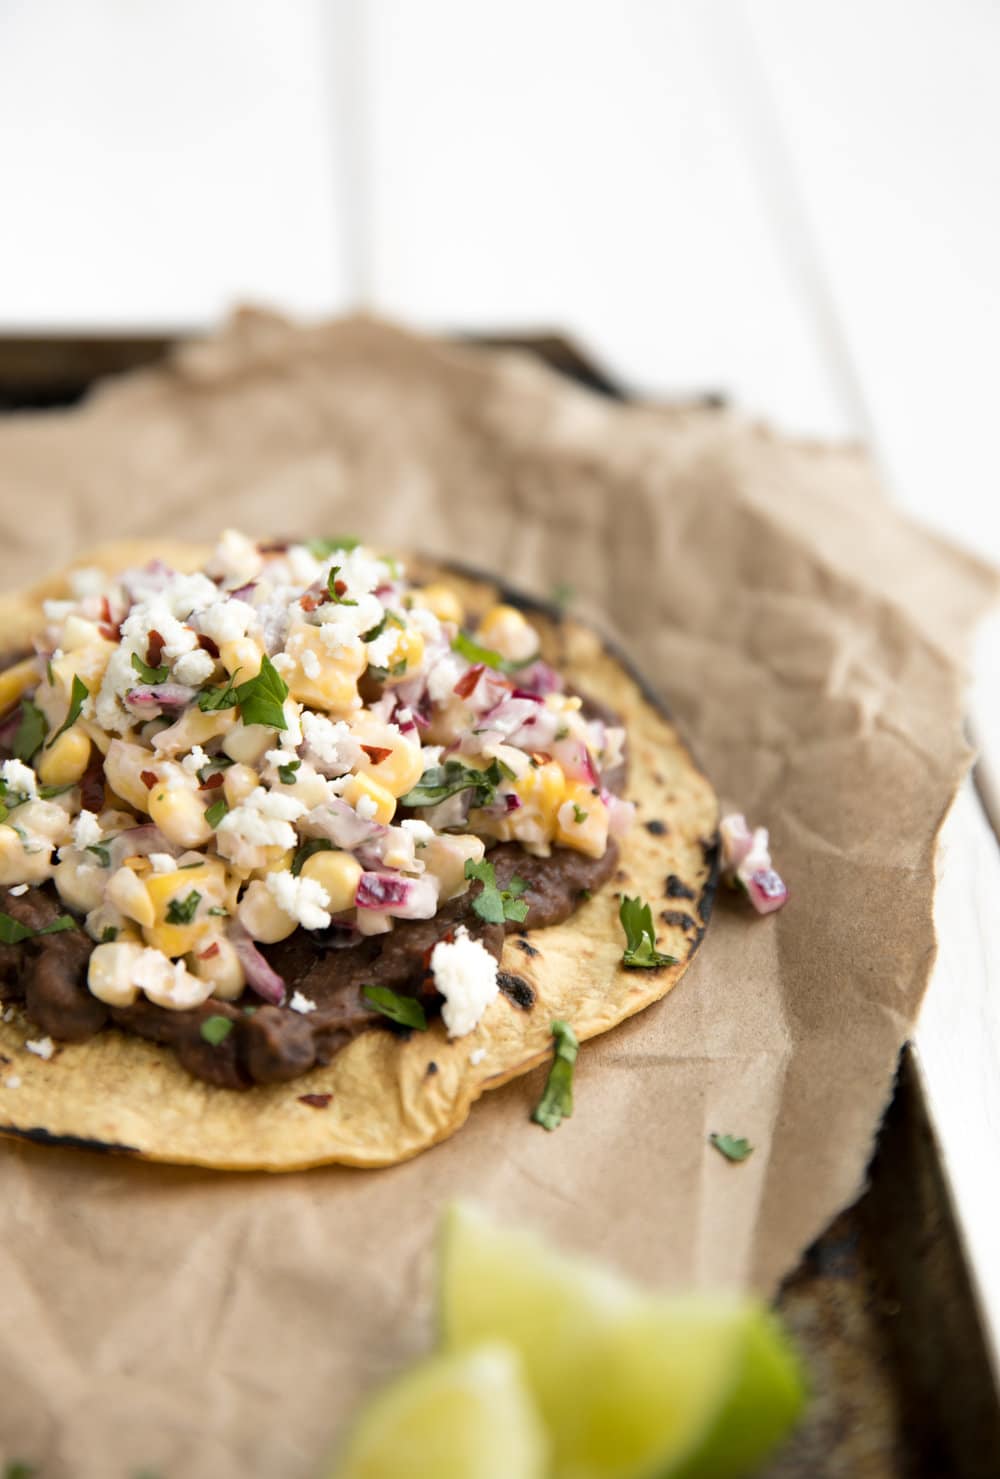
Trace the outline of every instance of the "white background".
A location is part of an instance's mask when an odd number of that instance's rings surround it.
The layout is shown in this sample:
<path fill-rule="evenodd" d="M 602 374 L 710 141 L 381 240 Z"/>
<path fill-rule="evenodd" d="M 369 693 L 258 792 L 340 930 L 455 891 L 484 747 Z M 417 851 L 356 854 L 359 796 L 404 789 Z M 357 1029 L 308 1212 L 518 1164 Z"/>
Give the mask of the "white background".
<path fill-rule="evenodd" d="M 792 432 L 865 438 L 880 462 L 893 495 L 919 519 L 1000 561 L 996 398 L 1000 392 L 1000 5 L 990 0 L 392 0 L 8 0 L 0 8 L 0 332 L 195 330 L 215 324 L 236 301 L 257 300 L 308 316 L 366 305 L 436 329 L 563 329 L 632 388 L 657 395 L 719 390 Z M 940 899 L 941 955 L 919 1038 L 921 1060 L 981 1287 L 1000 1329 L 1000 1205 L 992 1172 L 1000 1136 L 1000 950 L 1000 871 L 994 839 L 969 789 L 948 826 Z M 1000 775 L 1000 638 L 990 630 L 981 649 L 973 714 L 994 775 Z"/>

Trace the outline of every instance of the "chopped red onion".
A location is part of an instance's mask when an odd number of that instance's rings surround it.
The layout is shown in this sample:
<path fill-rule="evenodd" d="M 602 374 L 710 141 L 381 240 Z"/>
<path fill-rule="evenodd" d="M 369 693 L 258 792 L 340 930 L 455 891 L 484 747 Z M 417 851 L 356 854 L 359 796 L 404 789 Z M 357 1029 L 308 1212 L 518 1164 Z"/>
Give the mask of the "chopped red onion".
<path fill-rule="evenodd" d="M 766 914 L 781 908 L 787 900 L 788 894 L 786 886 L 778 873 L 772 868 L 755 870 L 746 881 L 747 892 L 754 907 L 759 914 Z"/>
<path fill-rule="evenodd" d="M 722 863 L 724 870 L 735 871 L 749 854 L 753 845 L 753 835 L 743 814 L 733 813 L 722 818 L 719 828 L 722 847 Z"/>
<path fill-rule="evenodd" d="M 563 691 L 563 679 L 549 664 L 539 660 L 518 672 L 519 687 L 527 693 L 542 696 Z"/>
<path fill-rule="evenodd" d="M 720 837 L 722 845 L 722 868 L 725 875 L 743 885 L 754 908 L 762 915 L 778 910 L 787 900 L 788 891 L 781 877 L 773 867 L 769 849 L 769 836 L 766 828 L 750 829 L 743 814 L 733 813 L 723 818 L 720 823 Z"/>
<path fill-rule="evenodd" d="M 226 593 L 227 599 L 238 599 L 249 602 L 250 597 L 256 588 L 257 581 L 251 581 Z"/>
<path fill-rule="evenodd" d="M 608 825 L 609 835 L 616 840 L 621 840 L 632 826 L 637 812 L 634 803 L 627 801 L 612 793 L 603 793 L 604 798 L 608 813 Z"/>
<path fill-rule="evenodd" d="M 336 847 L 349 851 L 385 833 L 385 824 L 359 817 L 354 808 L 341 798 L 332 797 L 328 801 L 314 808 L 298 821 L 297 826 L 305 835 L 323 837 L 333 842 Z"/>
<path fill-rule="evenodd" d="M 285 1002 L 286 984 L 282 977 L 272 968 L 246 931 L 235 922 L 229 929 L 229 937 L 246 976 L 248 985 L 264 1000 L 275 1005 L 281 1005 Z"/>
<path fill-rule="evenodd" d="M 359 883 L 355 901 L 358 908 L 385 912 L 395 917 L 407 919 L 423 919 L 433 917 L 437 909 L 439 888 L 437 879 L 429 875 L 416 879 L 405 878 L 400 875 L 384 872 L 364 872 Z"/>
<path fill-rule="evenodd" d="M 175 857 L 179 856 L 182 849 L 171 843 L 157 827 L 151 823 L 123 830 L 105 844 L 109 853 L 112 871 L 120 866 L 126 857 L 145 857 L 153 853 L 162 853 Z M 101 807 L 103 805 L 103 785 L 102 787 Z"/>
<path fill-rule="evenodd" d="M 504 802 L 506 810 L 509 813 L 518 810 L 523 804 L 521 797 L 516 792 L 509 792 L 504 795 Z"/>
<path fill-rule="evenodd" d="M 163 709 L 179 709 L 184 708 L 193 701 L 197 691 L 189 686 L 178 683 L 165 682 L 160 684 L 148 685 L 138 685 L 125 693 L 125 702 L 128 707 L 144 713 L 152 706 L 157 706 Z"/>

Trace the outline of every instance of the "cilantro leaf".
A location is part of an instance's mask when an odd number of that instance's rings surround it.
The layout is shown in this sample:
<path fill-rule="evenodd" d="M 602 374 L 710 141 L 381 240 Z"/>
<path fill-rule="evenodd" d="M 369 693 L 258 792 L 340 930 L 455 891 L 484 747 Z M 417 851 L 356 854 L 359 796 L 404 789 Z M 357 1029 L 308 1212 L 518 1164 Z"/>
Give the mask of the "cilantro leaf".
<path fill-rule="evenodd" d="M 467 633 L 460 630 L 452 640 L 451 648 L 472 664 L 482 664 L 496 670 L 508 673 L 530 666 L 538 660 L 538 653 L 534 654 L 528 659 L 517 661 L 507 660 L 497 651 L 479 644 Z"/>
<path fill-rule="evenodd" d="M 43 785 L 38 788 L 38 797 L 46 800 L 53 799 L 73 789 L 75 783 L 69 783 L 62 785 Z"/>
<path fill-rule="evenodd" d="M 264 654 L 259 674 L 236 688 L 236 695 L 244 725 L 260 724 L 284 731 L 287 727 L 282 705 L 288 694 L 288 688 L 273 665 L 269 656 Z"/>
<path fill-rule="evenodd" d="M 58 730 L 47 739 L 46 748 L 51 748 L 55 741 L 75 723 L 79 716 L 84 703 L 89 697 L 89 691 L 78 675 L 74 675 L 72 683 L 70 702 L 66 718 Z"/>
<path fill-rule="evenodd" d="M 210 1015 L 201 1023 L 199 1031 L 202 1039 L 213 1046 L 218 1046 L 227 1038 L 233 1029 L 234 1024 L 232 1020 L 222 1015 Z"/>
<path fill-rule="evenodd" d="M 205 819 L 211 828 L 217 829 L 222 820 L 228 812 L 229 808 L 227 803 L 224 798 L 220 798 L 205 810 Z"/>
<path fill-rule="evenodd" d="M 527 890 L 526 882 L 515 875 L 511 877 L 509 887 L 502 891 L 497 884 L 493 864 L 485 859 L 477 862 L 469 858 L 465 865 L 465 878 L 479 880 L 482 886 L 480 891 L 472 901 L 472 909 L 487 923 L 502 924 L 506 921 L 521 922 L 526 918 L 529 906 L 527 901 L 521 897 Z"/>
<path fill-rule="evenodd" d="M 20 706 L 20 721 L 12 743 L 12 754 L 24 763 L 28 763 L 41 747 L 48 731 L 48 723 L 45 716 L 31 699 L 22 699 Z"/>
<path fill-rule="evenodd" d="M 399 994 L 387 987 L 376 985 L 365 985 L 362 990 L 362 995 L 371 1007 L 395 1022 L 409 1028 L 424 1031 L 427 1027 L 426 1016 L 422 1004 L 415 998 Z"/>
<path fill-rule="evenodd" d="M 133 653 L 131 657 L 131 664 L 144 684 L 151 685 L 167 682 L 170 673 L 169 664 L 156 667 L 151 667 L 140 658 L 138 654 Z"/>
<path fill-rule="evenodd" d="M 201 896 L 200 892 L 196 890 L 191 890 L 184 899 L 176 898 L 171 899 L 166 911 L 166 922 L 170 924 L 179 925 L 191 923 L 194 918 Z"/>
<path fill-rule="evenodd" d="M 709 1137 L 709 1143 L 723 1155 L 727 1160 L 736 1163 L 746 1160 L 753 1151 L 753 1146 L 744 1138 L 735 1137 L 731 1135 L 712 1133 Z"/>
<path fill-rule="evenodd" d="M 589 813 L 581 808 L 574 801 L 573 806 L 574 819 L 575 823 L 581 825 L 587 820 Z"/>
<path fill-rule="evenodd" d="M 654 968 L 677 963 L 676 958 L 657 951 L 655 947 L 655 936 L 651 908 L 638 897 L 630 898 L 622 897 L 619 913 L 620 920 L 626 936 L 626 948 L 623 955 L 623 964 L 633 968 Z"/>
<path fill-rule="evenodd" d="M 360 539 L 348 536 L 329 538 L 315 538 L 306 542 L 306 548 L 313 557 L 318 560 L 326 559 L 334 553 L 341 551 L 348 553 L 355 549 L 361 543 Z"/>
<path fill-rule="evenodd" d="M 198 696 L 198 707 L 203 712 L 213 712 L 235 707 L 238 702 L 237 690 L 234 684 L 239 670 L 238 668 L 223 687 L 208 688 L 201 690 Z"/>
<path fill-rule="evenodd" d="M 305 862 L 315 853 L 320 851 L 333 850 L 333 845 L 331 841 L 325 838 L 314 838 L 304 843 L 296 852 L 291 865 L 290 871 L 293 876 L 298 876 Z"/>
<path fill-rule="evenodd" d="M 85 850 L 90 852 L 96 856 L 101 866 L 105 868 L 109 868 L 111 864 L 111 857 L 107 845 L 102 843 L 86 845 Z"/>
<path fill-rule="evenodd" d="M 433 806 L 464 790 L 473 790 L 472 807 L 489 806 L 495 799 L 497 786 L 505 779 L 511 779 L 514 773 L 502 762 L 495 759 L 485 771 L 465 766 L 462 762 L 452 759 L 442 766 L 432 767 L 424 772 L 419 782 L 400 799 L 400 804 L 412 807 Z"/>
<path fill-rule="evenodd" d="M 280 781 L 284 784 L 291 785 L 296 783 L 296 773 L 299 769 L 301 765 L 301 761 L 297 760 L 282 765 L 278 767 L 278 773 Z"/>
<path fill-rule="evenodd" d="M 0 943 L 9 944 L 18 943 L 26 939 L 62 932 L 77 928 L 76 921 L 68 914 L 61 915 L 49 924 L 37 930 L 24 925 L 6 913 L 0 912 Z"/>
<path fill-rule="evenodd" d="M 112 925 L 108 925 L 103 929 L 101 937 L 101 943 L 113 943 L 117 938 L 119 933 L 119 929 Z"/>
<path fill-rule="evenodd" d="M 359 603 L 338 593 L 336 587 L 341 566 L 332 566 L 328 574 L 327 593 L 329 602 L 355 608 Z"/>
<path fill-rule="evenodd" d="M 552 1022 L 551 1030 L 554 1041 L 554 1056 L 542 1097 L 532 1116 L 532 1120 L 548 1131 L 554 1131 L 564 1118 L 571 1118 L 573 1110 L 573 1074 L 580 1043 L 568 1022 L 556 1019 Z"/>

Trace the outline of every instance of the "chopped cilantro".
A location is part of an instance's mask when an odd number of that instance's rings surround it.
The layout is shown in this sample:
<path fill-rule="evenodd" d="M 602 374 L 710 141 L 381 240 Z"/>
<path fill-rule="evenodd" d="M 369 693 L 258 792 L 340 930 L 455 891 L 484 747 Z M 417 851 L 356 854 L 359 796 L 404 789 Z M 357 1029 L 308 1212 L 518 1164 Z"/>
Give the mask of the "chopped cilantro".
<path fill-rule="evenodd" d="M 238 669 L 227 681 L 226 685 L 222 687 L 208 688 L 201 690 L 198 696 L 198 707 L 203 712 L 213 712 L 235 707 L 238 701 L 235 679 L 238 674 Z"/>
<path fill-rule="evenodd" d="M 103 929 L 101 937 L 101 943 L 112 943 L 117 939 L 119 932 L 118 928 L 109 924 Z"/>
<path fill-rule="evenodd" d="M 388 621 L 388 612 L 384 612 L 382 618 L 377 624 L 361 635 L 361 641 L 367 643 L 374 641 L 384 632 Z"/>
<path fill-rule="evenodd" d="M 202 1022 L 199 1029 L 201 1038 L 213 1046 L 218 1046 L 227 1038 L 233 1029 L 234 1024 L 232 1020 L 222 1015 L 210 1015 Z"/>
<path fill-rule="evenodd" d="M 288 785 L 292 785 L 296 783 L 296 773 L 299 769 L 301 765 L 301 761 L 297 760 L 278 767 L 278 773 L 280 781 L 284 784 Z"/>
<path fill-rule="evenodd" d="M 62 785 L 43 785 L 38 788 L 38 796 L 42 799 L 49 800 L 64 794 L 73 789 L 75 782 Z"/>
<path fill-rule="evenodd" d="M 452 640 L 451 648 L 472 664 L 480 664 L 507 673 L 527 667 L 537 661 L 537 653 L 522 661 L 505 660 L 499 652 L 479 644 L 466 632 L 460 630 Z"/>
<path fill-rule="evenodd" d="M 357 548 L 361 541 L 357 538 L 349 536 L 344 537 L 324 538 L 315 538 L 306 542 L 306 548 L 313 557 L 318 560 L 326 559 L 335 552 L 341 551 L 348 553 Z"/>
<path fill-rule="evenodd" d="M 41 747 L 48 731 L 48 723 L 42 711 L 29 699 L 22 699 L 20 706 L 20 721 L 12 743 L 12 754 L 24 763 L 28 763 Z"/>
<path fill-rule="evenodd" d="M 102 867 L 109 868 L 111 864 L 111 860 L 110 853 L 106 844 L 102 843 L 86 845 L 85 850 L 95 855 Z"/>
<path fill-rule="evenodd" d="M 228 804 L 224 798 L 220 798 L 205 810 L 205 818 L 210 827 L 216 829 L 229 810 Z"/>
<path fill-rule="evenodd" d="M 623 955 L 623 962 L 626 966 L 636 968 L 654 968 L 678 963 L 674 957 L 658 952 L 655 947 L 655 934 L 650 906 L 637 897 L 632 899 L 626 896 L 621 901 L 619 917 L 626 936 L 626 948 Z"/>
<path fill-rule="evenodd" d="M 198 890 L 192 890 L 182 899 L 176 897 L 170 900 L 166 913 L 166 923 L 177 925 L 190 924 L 194 918 L 201 896 Z"/>
<path fill-rule="evenodd" d="M 512 779 L 513 773 L 502 761 L 494 760 L 488 768 L 482 770 L 465 766 L 462 762 L 452 759 L 442 766 L 432 767 L 424 772 L 419 782 L 400 799 L 400 804 L 412 807 L 433 806 L 464 790 L 473 790 L 472 805 L 479 808 L 489 805 L 495 800 L 496 789 L 504 779 Z"/>
<path fill-rule="evenodd" d="M 332 566 L 328 575 L 327 588 L 328 600 L 333 603 L 355 608 L 358 604 L 357 601 L 338 594 L 336 587 L 341 566 Z"/>
<path fill-rule="evenodd" d="M 222 917 L 228 917 L 228 911 L 224 908 L 220 906 L 213 906 L 208 909 L 207 913 L 211 916 Z"/>
<path fill-rule="evenodd" d="M 196 773 L 200 784 L 204 785 L 211 775 L 229 767 L 235 763 L 231 758 L 221 753 L 211 757 Z"/>
<path fill-rule="evenodd" d="M 290 871 L 293 876 L 298 876 L 305 862 L 315 853 L 320 851 L 333 850 L 333 844 L 326 838 L 314 838 L 304 843 L 296 852 L 291 865 Z"/>
<path fill-rule="evenodd" d="M 573 811 L 575 823 L 581 825 L 587 820 L 589 813 L 585 810 L 581 809 L 576 803 L 573 803 Z"/>
<path fill-rule="evenodd" d="M 84 702 L 90 697 L 88 688 L 76 674 L 72 682 L 70 702 L 66 718 L 58 730 L 49 736 L 45 748 L 50 748 L 61 735 L 72 727 L 80 715 Z"/>
<path fill-rule="evenodd" d="M 151 667 L 140 658 L 138 654 L 132 653 L 131 664 L 144 684 L 153 685 L 166 682 L 170 673 L 169 664 L 156 667 Z"/>
<path fill-rule="evenodd" d="M 61 915 L 49 924 L 39 929 L 34 929 L 24 925 L 6 913 L 0 912 L 0 943 L 13 944 L 30 938 L 62 932 L 77 928 L 76 921 L 68 914 Z"/>
<path fill-rule="evenodd" d="M 469 859 L 465 865 L 465 878 L 479 881 L 482 886 L 480 891 L 472 900 L 472 908 L 477 915 L 488 923 L 502 924 L 506 921 L 523 922 L 528 912 L 528 901 L 520 897 L 528 890 L 525 881 L 515 875 L 511 877 L 508 889 L 501 890 L 497 884 L 493 864 L 485 859 L 479 862 Z"/>
<path fill-rule="evenodd" d="M 370 1006 L 396 1023 L 417 1030 L 426 1030 L 427 1026 L 426 1017 L 423 1006 L 416 998 L 400 995 L 388 987 L 376 985 L 365 985 L 362 991 L 363 996 Z"/>
<path fill-rule="evenodd" d="M 752 1145 L 744 1138 L 735 1137 L 731 1135 L 712 1133 L 709 1137 L 709 1143 L 723 1155 L 727 1160 L 737 1163 L 744 1161 L 753 1151 Z"/>
<path fill-rule="evenodd" d="M 548 1131 L 554 1131 L 564 1118 L 571 1118 L 573 1110 L 573 1074 L 580 1043 L 568 1022 L 556 1019 L 552 1023 L 551 1030 L 554 1041 L 554 1056 L 542 1097 L 532 1116 L 532 1120 Z"/>
<path fill-rule="evenodd" d="M 289 690 L 269 658 L 265 653 L 258 676 L 238 686 L 236 695 L 244 725 L 260 724 L 284 731 L 287 726 L 282 706 Z"/>

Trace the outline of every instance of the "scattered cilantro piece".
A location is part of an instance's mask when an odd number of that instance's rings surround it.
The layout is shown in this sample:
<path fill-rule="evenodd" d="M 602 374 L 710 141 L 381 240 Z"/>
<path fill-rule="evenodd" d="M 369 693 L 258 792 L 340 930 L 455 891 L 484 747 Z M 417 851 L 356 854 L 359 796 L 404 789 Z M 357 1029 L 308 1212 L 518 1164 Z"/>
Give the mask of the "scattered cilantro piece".
<path fill-rule="evenodd" d="M 87 845 L 85 849 L 95 855 L 102 867 L 109 868 L 111 864 L 111 857 L 107 845 L 103 843 Z"/>
<path fill-rule="evenodd" d="M 620 920 L 626 936 L 626 948 L 623 955 L 623 964 L 635 968 L 653 968 L 677 963 L 675 958 L 657 951 L 655 947 L 655 934 L 650 906 L 637 897 L 622 897 L 619 913 Z"/>
<path fill-rule="evenodd" d="M 579 1042 L 571 1026 L 563 1020 L 553 1020 L 551 1030 L 554 1040 L 554 1056 L 542 1097 L 532 1116 L 532 1120 L 548 1131 L 554 1131 L 564 1118 L 571 1118 L 573 1110 L 573 1074 L 579 1047 Z"/>
<path fill-rule="evenodd" d="M 208 909 L 207 913 L 211 916 L 222 917 L 228 917 L 228 911 L 224 908 L 220 906 L 213 906 Z"/>
<path fill-rule="evenodd" d="M 472 664 L 482 664 L 496 670 L 508 673 L 530 666 L 537 661 L 537 654 L 533 654 L 530 658 L 519 661 L 506 660 L 499 652 L 479 644 L 467 633 L 460 630 L 452 640 L 451 648 Z"/>
<path fill-rule="evenodd" d="M 225 754 L 220 753 L 211 757 L 196 773 L 200 784 L 204 785 L 211 775 L 232 766 L 235 762 Z"/>
<path fill-rule="evenodd" d="M 298 876 L 305 862 L 315 853 L 320 851 L 333 850 L 333 844 L 327 838 L 314 838 L 304 843 L 295 853 L 290 869 L 292 876 Z"/>
<path fill-rule="evenodd" d="M 42 799 L 49 800 L 64 794 L 73 789 L 75 782 L 62 785 L 43 785 L 38 788 L 38 796 Z"/>
<path fill-rule="evenodd" d="M 166 682 L 170 673 L 169 664 L 156 667 L 151 667 L 140 658 L 138 654 L 132 653 L 131 664 L 144 684 L 153 685 Z"/>
<path fill-rule="evenodd" d="M 218 1046 L 227 1038 L 233 1029 L 234 1024 L 231 1019 L 221 1015 L 211 1015 L 202 1022 L 199 1029 L 201 1038 L 213 1046 Z"/>
<path fill-rule="evenodd" d="M 118 928 L 112 925 L 108 925 L 103 929 L 101 937 L 101 943 L 112 943 L 117 939 L 119 932 Z"/>
<path fill-rule="evenodd" d="M 581 808 L 574 802 L 573 807 L 574 819 L 575 823 L 581 825 L 587 820 L 589 813 Z"/>
<path fill-rule="evenodd" d="M 712 1133 L 709 1137 L 709 1143 L 729 1161 L 736 1163 L 746 1160 L 754 1149 L 747 1140 L 727 1134 Z"/>
<path fill-rule="evenodd" d="M 0 912 L 0 943 L 13 944 L 29 938 L 57 933 L 77 928 L 76 921 L 68 914 L 61 915 L 49 924 L 37 930 L 24 925 L 6 913 Z"/>
<path fill-rule="evenodd" d="M 515 875 L 511 877 L 509 887 L 503 891 L 498 887 L 493 864 L 485 859 L 479 862 L 469 859 L 465 865 L 465 878 L 479 881 L 482 886 L 480 891 L 472 900 L 472 909 L 487 923 L 502 924 L 506 921 L 523 922 L 528 912 L 528 901 L 520 897 L 528 890 L 525 881 Z"/>
<path fill-rule="evenodd" d="M 166 922 L 170 924 L 179 925 L 191 923 L 194 918 L 201 895 L 198 890 L 191 890 L 184 899 L 174 898 L 170 900 L 166 913 Z"/>
<path fill-rule="evenodd" d="M 224 798 L 220 798 L 205 810 L 205 818 L 210 827 L 216 829 L 229 810 L 228 805 Z"/>
<path fill-rule="evenodd" d="M 420 1002 L 412 997 L 400 995 L 387 987 L 376 985 L 365 985 L 362 990 L 362 995 L 370 1006 L 396 1023 L 417 1030 L 426 1030 L 427 1024 L 424 1009 Z"/>
<path fill-rule="evenodd" d="M 451 759 L 442 766 L 432 767 L 424 772 L 419 782 L 399 800 L 402 805 L 414 807 L 432 806 L 464 790 L 473 790 L 472 805 L 478 807 L 490 805 L 495 799 L 496 789 L 503 779 L 511 779 L 513 774 L 503 762 L 495 760 L 484 770 L 467 767 L 462 762 Z"/>
<path fill-rule="evenodd" d="M 361 541 L 354 537 L 346 536 L 331 538 L 316 538 L 306 542 L 306 547 L 316 560 L 322 560 L 327 558 L 335 552 L 340 551 L 348 553 L 357 548 Z"/>
<path fill-rule="evenodd" d="M 301 765 L 301 759 L 278 766 L 278 773 L 280 781 L 284 784 L 288 785 L 292 785 L 296 783 L 296 773 L 299 769 Z"/>
<path fill-rule="evenodd" d="M 198 698 L 199 709 L 203 712 L 212 712 L 235 707 L 238 701 L 235 679 L 240 670 L 239 669 L 228 679 L 226 685 L 222 687 L 207 688 L 200 691 Z"/>
<path fill-rule="evenodd" d="M 361 641 L 367 643 L 376 640 L 385 630 L 388 620 L 388 612 L 384 612 L 382 618 L 377 624 L 361 635 Z"/>
<path fill-rule="evenodd" d="M 45 716 L 31 699 L 22 699 L 20 706 L 20 721 L 12 743 L 12 752 L 15 757 L 27 764 L 42 746 L 48 730 L 48 723 Z"/>
<path fill-rule="evenodd" d="M 269 658 L 265 653 L 258 676 L 238 686 L 236 694 L 244 725 L 260 724 L 284 731 L 287 726 L 282 706 L 289 690 Z"/>
<path fill-rule="evenodd" d="M 46 743 L 46 748 L 50 748 L 61 735 L 73 726 L 78 718 L 84 703 L 90 697 L 88 688 L 76 674 L 72 682 L 70 702 L 66 718 L 58 730 L 49 737 Z"/>
<path fill-rule="evenodd" d="M 356 607 L 359 602 L 341 595 L 335 590 L 341 566 L 332 566 L 328 575 L 327 589 L 328 599 L 331 603 L 343 605 L 349 607 Z"/>

